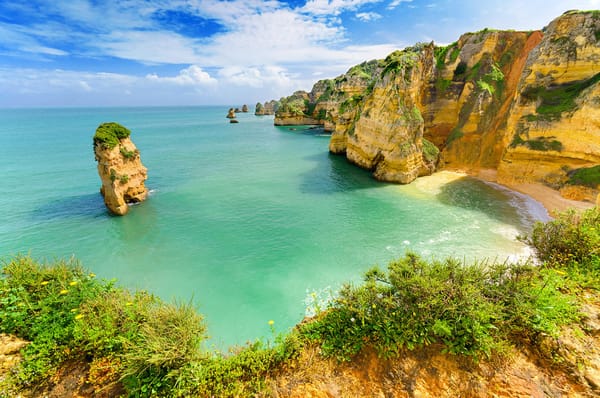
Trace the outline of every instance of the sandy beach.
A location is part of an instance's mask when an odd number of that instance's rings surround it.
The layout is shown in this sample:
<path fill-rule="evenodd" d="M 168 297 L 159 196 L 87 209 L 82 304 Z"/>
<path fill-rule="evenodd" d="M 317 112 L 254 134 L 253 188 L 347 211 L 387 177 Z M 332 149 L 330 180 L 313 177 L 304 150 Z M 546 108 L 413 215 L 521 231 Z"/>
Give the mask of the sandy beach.
<path fill-rule="evenodd" d="M 584 210 L 595 206 L 594 203 L 588 202 L 570 200 L 561 196 L 559 192 L 544 185 L 537 183 L 527 183 L 509 184 L 499 183 L 497 180 L 497 174 L 496 170 L 490 169 L 482 169 L 475 173 L 467 173 L 467 174 L 485 181 L 496 183 L 503 186 L 526 195 L 541 203 L 546 209 L 550 215 L 573 208 L 579 210 Z"/>

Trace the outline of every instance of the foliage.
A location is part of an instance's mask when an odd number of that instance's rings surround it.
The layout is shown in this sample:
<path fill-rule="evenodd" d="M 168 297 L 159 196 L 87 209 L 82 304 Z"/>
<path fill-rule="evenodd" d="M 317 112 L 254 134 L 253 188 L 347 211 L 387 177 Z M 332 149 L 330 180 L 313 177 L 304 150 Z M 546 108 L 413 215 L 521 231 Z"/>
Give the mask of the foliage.
<path fill-rule="evenodd" d="M 423 138 L 422 142 L 423 144 L 423 156 L 426 162 L 431 163 L 436 163 L 439 155 L 439 149 L 432 143 L 426 139 Z"/>
<path fill-rule="evenodd" d="M 395 51 L 387 56 L 383 62 L 383 66 L 382 77 L 383 77 L 390 73 L 394 74 L 402 71 L 404 77 L 407 77 L 406 71 L 412 68 L 416 64 L 418 57 L 419 53 L 412 49 L 408 48 L 402 51 Z"/>
<path fill-rule="evenodd" d="M 596 207 L 579 214 L 573 210 L 562 213 L 554 220 L 547 223 L 536 223 L 530 236 L 519 237 L 523 241 L 533 247 L 536 255 L 540 260 L 553 266 L 561 267 L 572 263 L 583 264 L 597 264 L 600 257 L 600 209 Z"/>
<path fill-rule="evenodd" d="M 447 139 L 446 144 L 447 145 L 451 144 L 454 141 L 464 136 L 464 134 L 462 130 L 460 128 L 456 127 L 450 133 Z"/>
<path fill-rule="evenodd" d="M 489 83 L 486 82 L 482 80 L 478 80 L 477 83 L 477 85 L 480 90 L 488 92 L 488 94 L 493 95 L 495 92 L 495 87 Z"/>
<path fill-rule="evenodd" d="M 119 124 L 114 122 L 100 124 L 96 130 L 95 134 L 93 138 L 94 142 L 94 146 L 101 145 L 107 148 L 111 149 L 118 145 L 120 140 L 129 137 L 131 133 L 130 130 Z"/>
<path fill-rule="evenodd" d="M 585 80 L 554 86 L 545 87 L 541 86 L 533 86 L 526 89 L 522 94 L 526 100 L 537 101 L 536 115 L 531 115 L 532 119 L 550 121 L 559 119 L 562 113 L 575 111 L 577 105 L 575 101 L 582 91 L 600 81 L 600 73 L 597 74 Z"/>
<path fill-rule="evenodd" d="M 124 174 L 119 177 L 119 180 L 121 184 L 126 184 L 129 180 L 129 175 L 125 174 Z"/>
<path fill-rule="evenodd" d="M 542 151 L 555 151 L 559 152 L 562 151 L 563 147 L 561 142 L 552 138 L 556 137 L 537 137 L 533 139 L 523 139 L 519 133 L 516 132 L 510 145 L 513 148 L 519 146 L 525 146 L 531 150 Z"/>
<path fill-rule="evenodd" d="M 120 148 L 120 152 L 124 158 L 125 157 L 127 159 L 133 159 L 139 152 L 136 150 L 128 151 L 125 147 L 121 146 Z"/>
<path fill-rule="evenodd" d="M 365 282 L 359 286 L 346 285 L 329 310 L 313 322 L 303 325 L 301 332 L 310 339 L 321 343 L 322 352 L 339 360 L 349 360 L 367 344 L 373 345 L 383 356 L 397 356 L 402 348 L 412 349 L 434 343 L 442 343 L 450 353 L 467 355 L 476 358 L 489 355 L 500 347 L 511 335 L 534 336 L 538 333 L 555 333 L 560 325 L 575 320 L 577 313 L 570 297 L 563 297 L 556 288 L 560 283 L 540 273 L 531 265 L 483 264 L 468 265 L 453 259 L 425 261 L 414 253 L 408 253 L 402 258 L 389 264 L 387 273 L 375 267 L 365 274 Z M 551 307 L 547 303 L 561 303 Z"/>
<path fill-rule="evenodd" d="M 413 349 L 430 344 L 441 344 L 446 352 L 480 359 L 511 345 L 526 341 L 535 345 L 540 335 L 555 335 L 561 326 L 579 320 L 577 302 L 582 288 L 600 290 L 600 209 L 596 208 L 582 213 L 566 212 L 547 224 L 536 223 L 530 235 L 519 238 L 532 246 L 541 265 L 485 263 L 466 264 L 455 259 L 425 260 L 412 252 L 390 263 L 386 272 L 376 267 L 365 273 L 363 284 L 346 284 L 336 297 L 319 300 L 316 292 L 313 297 L 315 319 L 301 323 L 292 333 L 277 336 L 272 343 L 259 341 L 231 351 L 228 355 L 206 352 L 200 347 L 207 335 L 203 319 L 190 304 L 166 304 L 154 296 L 142 291 L 132 293 L 116 286 L 112 281 L 100 281 L 73 260 L 42 264 L 26 256 L 17 256 L 3 263 L 0 280 L 0 331 L 32 341 L 22 350 L 23 360 L 9 379 L 17 389 L 40 383 L 69 361 L 86 359 L 90 364 L 90 381 L 94 370 L 104 365 L 122 382 L 129 396 L 253 396 L 264 392 L 268 378 L 297 355 L 306 342 L 320 345 L 322 354 L 342 360 L 349 360 L 365 346 L 372 346 L 383 356 L 398 356 L 403 349 Z"/>
<path fill-rule="evenodd" d="M 586 168 L 581 168 L 576 170 L 570 174 L 569 179 L 569 184 L 576 185 L 580 185 L 587 186 L 593 188 L 597 188 L 600 184 L 600 164 L 592 167 Z"/>
<path fill-rule="evenodd" d="M 448 88 L 452 85 L 452 81 L 453 80 L 440 78 L 436 80 L 435 86 L 437 90 L 441 93 L 442 93 L 446 92 Z"/>

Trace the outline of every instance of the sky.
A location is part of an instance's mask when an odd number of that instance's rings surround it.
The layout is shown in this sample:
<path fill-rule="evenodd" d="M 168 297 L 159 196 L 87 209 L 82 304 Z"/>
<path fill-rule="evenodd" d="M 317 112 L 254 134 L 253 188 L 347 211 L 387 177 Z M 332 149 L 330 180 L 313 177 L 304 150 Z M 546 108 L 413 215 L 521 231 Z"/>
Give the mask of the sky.
<path fill-rule="evenodd" d="M 300 89 L 309 91 L 316 80 L 336 77 L 360 62 L 384 57 L 391 52 L 421 42 L 433 42 L 443 45 L 457 40 L 462 33 L 487 28 L 525 30 L 541 29 L 565 11 L 573 9 L 589 10 L 600 8 L 600 0 L 527 0 L 311 0 L 305 1 L 205 0 L 0 0 L 0 107 L 123 106 L 250 105 L 286 96 Z"/>

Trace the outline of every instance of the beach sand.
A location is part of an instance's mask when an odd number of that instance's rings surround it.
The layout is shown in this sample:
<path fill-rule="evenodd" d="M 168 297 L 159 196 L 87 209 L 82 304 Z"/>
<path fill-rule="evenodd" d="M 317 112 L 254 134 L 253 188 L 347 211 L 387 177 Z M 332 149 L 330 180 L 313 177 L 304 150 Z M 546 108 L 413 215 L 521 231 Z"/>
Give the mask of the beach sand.
<path fill-rule="evenodd" d="M 546 209 L 551 216 L 558 212 L 562 212 L 568 209 L 584 210 L 595 206 L 592 202 L 573 201 L 562 197 L 559 192 L 542 184 L 536 183 L 527 183 L 505 184 L 497 182 L 497 174 L 496 170 L 490 169 L 482 169 L 475 173 L 467 173 L 467 174 L 485 181 L 496 183 L 503 186 L 526 195 L 540 202 Z"/>

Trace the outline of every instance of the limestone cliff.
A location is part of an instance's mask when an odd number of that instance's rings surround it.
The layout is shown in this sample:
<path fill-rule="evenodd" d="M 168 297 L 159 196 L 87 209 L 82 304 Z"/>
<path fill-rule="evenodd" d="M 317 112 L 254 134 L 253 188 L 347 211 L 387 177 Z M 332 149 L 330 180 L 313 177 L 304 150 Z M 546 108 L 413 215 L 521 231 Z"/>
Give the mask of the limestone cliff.
<path fill-rule="evenodd" d="M 600 12 L 569 12 L 550 23 L 540 44 L 530 52 L 510 110 L 506 126 L 502 131 L 506 150 L 498 166 L 498 177 L 501 182 L 539 181 L 558 186 L 569 179 L 569 174 L 575 170 L 600 164 L 600 57 Z"/>
<path fill-rule="evenodd" d="M 465 34 L 456 42 L 444 47 L 422 44 L 392 53 L 385 60 L 371 61 L 353 67 L 345 74 L 334 79 L 318 81 L 310 93 L 299 92 L 280 101 L 285 105 L 276 113 L 275 124 L 321 124 L 332 133 L 329 149 L 332 153 L 343 154 L 353 163 L 373 171 L 376 178 L 403 183 L 439 168 L 467 170 L 497 169 L 500 182 L 543 182 L 557 189 L 572 182 L 572 175 L 600 163 L 600 12 L 570 11 L 555 20 L 543 31 L 523 32 L 486 30 Z"/>
<path fill-rule="evenodd" d="M 104 198 L 105 205 L 114 215 L 125 215 L 128 211 L 128 204 L 140 202 L 147 198 L 147 190 L 145 186 L 145 181 L 147 177 L 147 170 L 141 162 L 139 151 L 130 139 L 130 131 L 117 123 L 103 123 L 98 127 L 94 136 L 94 150 L 98 171 L 102 184 L 100 191 Z"/>

